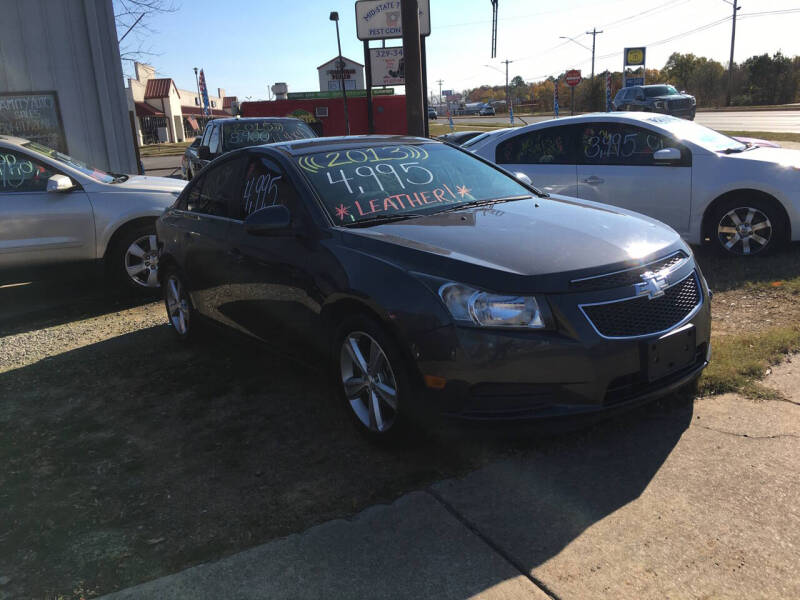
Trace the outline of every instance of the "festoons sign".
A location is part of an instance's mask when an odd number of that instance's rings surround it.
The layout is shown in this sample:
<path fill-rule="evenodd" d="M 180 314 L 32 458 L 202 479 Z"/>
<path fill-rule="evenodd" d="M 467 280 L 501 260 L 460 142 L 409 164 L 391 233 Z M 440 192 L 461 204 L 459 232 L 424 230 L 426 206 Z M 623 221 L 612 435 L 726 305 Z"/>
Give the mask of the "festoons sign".
<path fill-rule="evenodd" d="M 357 36 L 359 40 L 385 39 L 402 37 L 401 0 L 359 0 L 355 4 L 357 27 Z M 419 0 L 419 29 L 421 37 L 430 35 L 430 0 Z"/>

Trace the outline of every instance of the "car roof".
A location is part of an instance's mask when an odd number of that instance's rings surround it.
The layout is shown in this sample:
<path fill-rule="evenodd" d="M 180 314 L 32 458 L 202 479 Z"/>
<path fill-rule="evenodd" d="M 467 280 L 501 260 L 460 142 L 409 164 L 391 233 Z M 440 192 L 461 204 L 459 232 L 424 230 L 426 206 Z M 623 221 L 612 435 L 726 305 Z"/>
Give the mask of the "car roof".
<path fill-rule="evenodd" d="M 355 146 L 362 147 L 385 145 L 401 145 L 425 143 L 442 143 L 432 139 L 411 136 L 397 135 L 354 135 L 350 136 L 343 136 L 323 137 L 272 143 L 269 147 L 279 150 L 288 155 L 295 156 L 318 152 L 333 151 L 351 148 Z"/>
<path fill-rule="evenodd" d="M 282 117 L 261 116 L 257 117 L 230 117 L 214 119 L 210 122 L 217 123 L 223 123 L 221 124 L 236 122 L 270 121 L 288 121 L 297 122 L 302 120 L 291 117 Z"/>

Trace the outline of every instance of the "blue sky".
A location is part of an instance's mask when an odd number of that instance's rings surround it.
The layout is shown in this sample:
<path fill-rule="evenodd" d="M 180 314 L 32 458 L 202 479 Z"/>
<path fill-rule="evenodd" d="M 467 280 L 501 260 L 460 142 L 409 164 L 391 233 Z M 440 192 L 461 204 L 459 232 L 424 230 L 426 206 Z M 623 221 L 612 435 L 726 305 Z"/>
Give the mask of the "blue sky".
<path fill-rule="evenodd" d="M 561 0 L 557 3 L 532 0 L 500 0 L 497 59 L 490 59 L 491 7 L 489 0 L 430 0 L 432 31 L 427 43 L 429 89 L 439 90 L 435 80 L 444 79 L 444 89 L 461 90 L 483 84 L 502 84 L 505 66 L 499 62 L 506 58 L 514 61 L 509 68 L 509 76 L 520 75 L 527 80 L 536 80 L 578 67 L 589 74 L 591 51 L 558 36 L 574 37 L 578 43 L 591 47 L 591 37 L 583 33 L 596 27 L 605 31 L 597 37 L 597 71 L 621 68 L 621 52 L 625 46 L 648 45 L 647 65 L 661 68 L 672 51 L 691 52 L 727 62 L 730 47 L 731 21 L 709 25 L 730 15 L 733 9 L 723 0 Z M 266 98 L 268 86 L 278 81 L 288 82 L 290 91 L 318 91 L 317 66 L 336 55 L 335 27 L 328 17 L 330 10 L 339 11 L 343 54 L 363 64 L 363 44 L 356 39 L 354 1 L 221 0 L 173 0 L 178 11 L 153 17 L 149 25 L 157 33 L 144 33 L 142 44 L 159 55 L 150 58 L 160 76 L 172 77 L 181 88 L 194 89 L 193 66 L 204 68 L 210 90 L 223 87 L 228 95 L 237 95 L 241 100 Z M 800 55 L 800 12 L 754 16 L 748 14 L 800 8 L 798 0 L 742 0 L 736 35 L 736 61 L 764 52 Z M 710 27 L 681 37 L 675 37 L 706 25 Z"/>

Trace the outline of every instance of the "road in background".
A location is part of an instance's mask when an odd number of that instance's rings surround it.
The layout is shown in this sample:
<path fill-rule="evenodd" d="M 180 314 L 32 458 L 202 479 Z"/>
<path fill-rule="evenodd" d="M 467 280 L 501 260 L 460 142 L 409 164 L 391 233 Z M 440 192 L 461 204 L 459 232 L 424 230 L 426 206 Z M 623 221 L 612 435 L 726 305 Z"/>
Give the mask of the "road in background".
<path fill-rule="evenodd" d="M 158 156 L 143 157 L 141 158 L 146 175 L 179 178 L 181 178 L 181 171 L 180 169 L 182 154 L 178 155 Z"/>
<path fill-rule="evenodd" d="M 696 122 L 716 130 L 735 131 L 788 132 L 800 132 L 800 111 L 742 111 L 736 112 L 718 111 L 716 112 L 698 112 L 696 116 Z M 508 118 L 504 116 L 496 116 L 492 117 L 454 117 L 454 123 L 461 125 L 497 125 L 508 124 Z M 529 124 L 549 120 L 552 116 L 523 116 L 522 119 Z M 515 123 L 520 124 L 519 119 L 515 119 Z"/>

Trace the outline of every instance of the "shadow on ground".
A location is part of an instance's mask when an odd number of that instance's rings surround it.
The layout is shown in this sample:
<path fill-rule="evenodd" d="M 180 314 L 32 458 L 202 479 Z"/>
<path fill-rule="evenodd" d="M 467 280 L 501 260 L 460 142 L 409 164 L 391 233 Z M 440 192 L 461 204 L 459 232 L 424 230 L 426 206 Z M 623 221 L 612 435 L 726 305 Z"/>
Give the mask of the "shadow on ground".
<path fill-rule="evenodd" d="M 486 481 L 503 494 L 492 502 L 526 506 L 536 541 L 531 550 L 531 565 L 548 559 L 588 526 L 640 495 L 690 422 L 691 410 L 685 406 L 656 406 L 578 433 L 507 442 L 462 438 L 415 438 L 403 449 L 379 449 L 360 439 L 328 393 L 319 371 L 277 358 L 249 340 L 214 332 L 192 347 L 178 343 L 167 326 L 161 325 L 67 352 L 0 375 L 0 574 L 12 577 L 6 591 L 25 596 L 91 596 L 119 589 L 241 550 L 329 519 L 351 515 L 368 506 L 389 500 L 442 479 L 462 475 L 499 456 L 528 456 L 531 472 L 524 483 Z"/>

